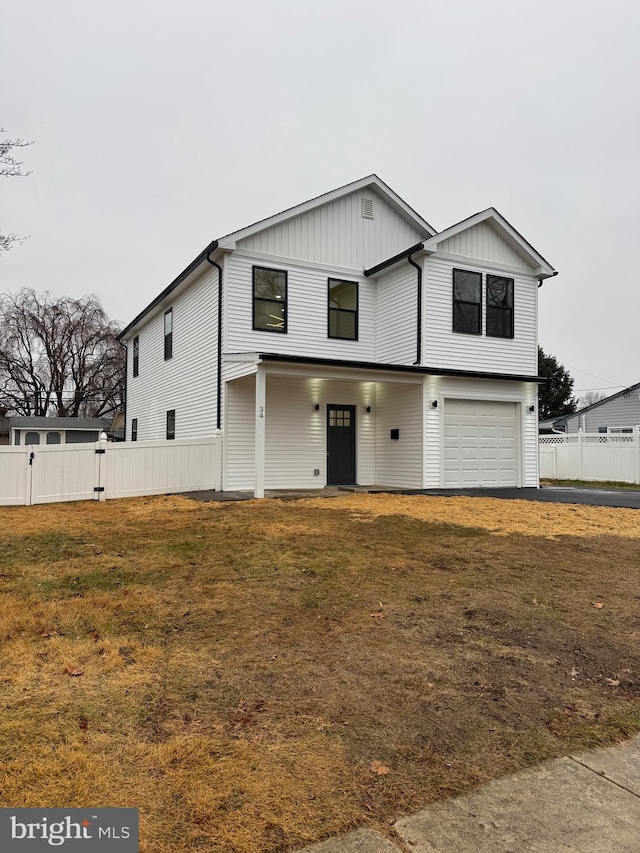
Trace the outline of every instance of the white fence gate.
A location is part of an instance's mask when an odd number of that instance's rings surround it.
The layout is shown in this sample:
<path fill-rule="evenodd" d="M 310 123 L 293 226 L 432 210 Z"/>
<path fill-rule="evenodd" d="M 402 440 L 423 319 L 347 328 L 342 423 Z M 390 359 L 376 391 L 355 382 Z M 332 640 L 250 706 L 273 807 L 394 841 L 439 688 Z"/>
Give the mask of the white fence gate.
<path fill-rule="evenodd" d="M 221 454 L 221 434 L 210 439 L 115 443 L 99 442 L 87 444 L 0 447 L 0 505 L 27 505 L 60 501 L 97 500 L 220 488 Z"/>
<path fill-rule="evenodd" d="M 640 484 L 640 432 L 629 434 L 596 434 L 580 432 L 576 434 L 545 436 L 540 436 L 539 444 L 540 478 L 561 479 L 623 482 Z"/>

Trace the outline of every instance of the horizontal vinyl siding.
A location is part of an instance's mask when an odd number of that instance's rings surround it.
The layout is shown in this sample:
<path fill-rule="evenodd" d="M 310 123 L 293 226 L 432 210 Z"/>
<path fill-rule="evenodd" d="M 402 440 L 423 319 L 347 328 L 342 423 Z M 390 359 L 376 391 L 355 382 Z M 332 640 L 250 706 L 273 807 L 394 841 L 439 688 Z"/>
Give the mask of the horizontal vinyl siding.
<path fill-rule="evenodd" d="M 501 238 L 485 221 L 437 244 L 438 251 L 453 254 L 511 265 L 521 268 L 525 273 L 530 272 L 531 268 L 524 259 Z"/>
<path fill-rule="evenodd" d="M 257 352 L 276 352 L 281 354 L 369 361 L 374 361 L 375 283 L 363 277 L 338 275 L 288 263 L 284 260 L 258 261 L 235 253 L 226 262 L 227 280 L 227 329 L 224 341 L 224 353 Z M 280 333 L 253 330 L 253 293 L 252 270 L 254 265 L 288 271 L 287 306 L 287 333 Z M 359 341 L 328 339 L 328 277 L 342 278 L 359 283 Z"/>
<path fill-rule="evenodd" d="M 335 266 L 360 269 L 370 267 L 420 241 L 422 235 L 376 194 L 368 190 L 362 190 L 343 197 L 238 242 L 238 248 L 272 255 L 316 262 Z M 374 219 L 362 218 L 362 201 L 365 197 L 373 200 Z"/>
<path fill-rule="evenodd" d="M 400 364 L 414 364 L 417 352 L 417 269 L 405 262 L 397 269 L 385 275 L 381 275 L 376 281 L 377 295 L 376 306 L 376 360 L 383 363 Z"/>
<path fill-rule="evenodd" d="M 226 389 L 226 405 L 224 441 L 223 488 L 230 491 L 253 489 L 255 484 L 254 462 L 255 456 L 255 376 L 250 376 L 227 383 Z"/>
<path fill-rule="evenodd" d="M 420 384 L 394 385 L 390 383 L 378 383 L 376 391 L 376 483 L 380 485 L 397 486 L 408 488 L 422 488 L 422 446 L 423 436 L 421 402 L 422 398 L 422 389 Z M 391 429 L 399 429 L 399 440 L 390 439 Z"/>
<path fill-rule="evenodd" d="M 326 421 L 328 404 L 356 405 L 356 477 L 359 484 L 374 483 L 375 446 L 374 414 L 364 411 L 369 404 L 374 408 L 375 390 L 373 383 L 344 382 L 332 380 L 287 378 L 267 376 L 266 389 L 266 442 L 265 487 L 269 489 L 288 488 L 322 488 L 326 483 Z M 317 468 L 321 472 L 317 477 L 312 472 Z M 320 409 L 316 411 L 314 405 L 319 403 Z"/>
<path fill-rule="evenodd" d="M 506 274 L 489 266 L 481 267 L 474 263 L 455 262 L 431 257 L 427 258 L 424 278 L 423 321 L 424 336 L 423 363 L 429 366 L 446 368 L 514 374 L 537 375 L 537 282 L 533 277 L 509 273 L 508 276 L 514 278 L 514 339 L 486 337 L 486 273 L 500 275 Z M 482 335 L 470 335 L 453 332 L 453 268 L 467 269 L 483 272 Z"/>
<path fill-rule="evenodd" d="M 519 433 L 518 442 L 518 460 L 522 475 L 522 482 L 518 485 L 538 487 L 538 433 L 536 412 L 530 413 L 528 407 L 537 404 L 537 384 L 508 381 L 461 379 L 438 377 L 426 377 L 424 394 L 425 404 L 425 487 L 441 488 L 442 458 L 442 432 L 447 399 L 456 400 L 492 400 L 519 403 L 516 414 Z M 432 407 L 432 400 L 438 400 L 437 409 Z"/>
<path fill-rule="evenodd" d="M 582 425 L 584 433 L 597 433 L 600 427 L 610 427 L 614 428 L 627 427 L 633 427 L 640 424 L 640 389 L 636 389 L 630 393 L 628 398 L 621 396 L 613 400 L 606 402 L 583 414 L 567 418 L 568 432 L 577 433 Z"/>
<path fill-rule="evenodd" d="M 216 428 L 216 368 L 218 273 L 214 268 L 204 274 L 155 315 L 151 317 L 139 331 L 139 376 L 133 377 L 132 337 L 128 341 L 127 413 L 126 436 L 130 441 L 132 418 L 138 418 L 138 441 L 166 439 L 166 412 L 172 409 L 176 411 L 176 438 L 212 437 Z M 173 310 L 173 358 L 164 361 L 164 313 L 170 306 Z"/>

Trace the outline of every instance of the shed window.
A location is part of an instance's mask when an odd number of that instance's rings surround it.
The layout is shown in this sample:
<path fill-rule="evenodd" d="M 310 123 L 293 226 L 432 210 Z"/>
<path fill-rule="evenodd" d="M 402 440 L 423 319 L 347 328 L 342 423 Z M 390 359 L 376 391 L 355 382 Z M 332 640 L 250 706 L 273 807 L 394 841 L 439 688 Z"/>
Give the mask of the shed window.
<path fill-rule="evenodd" d="M 46 445 L 59 445 L 61 442 L 61 436 L 60 432 L 52 431 L 54 432 L 48 432 L 46 436 Z"/>
<path fill-rule="evenodd" d="M 287 333 L 287 271 L 277 270 L 253 266 L 253 329 L 265 331 L 283 333 Z"/>
<path fill-rule="evenodd" d="M 514 338 L 514 279 L 487 274 L 486 279 L 487 300 L 486 317 L 486 336 Z"/>
<path fill-rule="evenodd" d="M 169 410 L 166 414 L 166 439 L 171 440 L 175 439 L 175 410 Z"/>
<path fill-rule="evenodd" d="M 482 273 L 453 269 L 453 332 L 480 335 L 482 330 L 481 316 L 482 310 Z"/>
<path fill-rule="evenodd" d="M 328 337 L 333 338 L 353 340 L 358 340 L 358 283 L 333 279 L 328 279 Z"/>
<path fill-rule="evenodd" d="M 164 313 L 164 360 L 168 360 L 172 358 L 172 341 L 173 319 L 172 307 Z"/>

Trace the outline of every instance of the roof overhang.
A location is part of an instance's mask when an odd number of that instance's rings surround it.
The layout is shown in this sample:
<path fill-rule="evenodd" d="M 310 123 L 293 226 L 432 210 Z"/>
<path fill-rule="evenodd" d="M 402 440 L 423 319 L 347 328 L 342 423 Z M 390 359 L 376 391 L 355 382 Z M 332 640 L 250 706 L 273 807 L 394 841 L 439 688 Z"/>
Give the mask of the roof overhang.
<path fill-rule="evenodd" d="M 481 223 L 486 223 L 518 254 L 533 268 L 533 274 L 539 281 L 557 275 L 557 271 L 495 208 L 490 207 L 448 228 L 434 236 L 424 241 L 424 249 L 426 253 L 431 254 L 438 252 L 438 245 L 448 239 Z"/>
<path fill-rule="evenodd" d="M 427 222 L 387 185 L 377 175 L 373 174 L 319 196 L 241 229 L 219 238 L 218 243 L 221 248 L 232 249 L 236 247 L 237 242 L 260 232 L 274 227 L 317 208 L 333 202 L 360 190 L 368 189 L 378 194 L 402 217 L 409 222 L 419 231 L 424 232 L 425 237 L 431 236 L 437 233 L 433 227 Z"/>

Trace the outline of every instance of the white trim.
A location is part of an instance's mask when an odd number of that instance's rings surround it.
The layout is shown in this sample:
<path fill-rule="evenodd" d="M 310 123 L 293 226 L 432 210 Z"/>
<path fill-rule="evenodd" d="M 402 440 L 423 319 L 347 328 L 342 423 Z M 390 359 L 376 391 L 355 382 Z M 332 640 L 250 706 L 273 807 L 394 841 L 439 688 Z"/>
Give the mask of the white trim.
<path fill-rule="evenodd" d="M 503 272 L 507 272 L 514 275 L 535 277 L 535 273 L 532 267 L 524 268 L 491 260 L 487 260 L 475 258 L 439 251 L 426 254 L 429 259 L 449 261 L 458 264 L 464 264 L 465 268 L 474 267 L 485 272 L 493 269 Z"/>
<path fill-rule="evenodd" d="M 468 218 L 448 228 L 424 242 L 424 249 L 429 253 L 436 253 L 440 243 L 483 222 L 491 222 L 493 228 L 506 243 L 537 270 L 533 273 L 539 278 L 546 278 L 555 274 L 555 270 L 507 221 L 495 208 L 491 207 Z"/>
<path fill-rule="evenodd" d="M 224 249 L 235 248 L 234 244 L 241 240 L 268 229 L 346 196 L 363 189 L 373 189 L 393 208 L 404 218 L 429 235 L 436 234 L 434 229 L 376 175 L 371 175 L 307 201 L 224 236 L 218 240 L 218 248 Z"/>
<path fill-rule="evenodd" d="M 358 277 L 363 281 L 368 281 L 367 277 L 364 276 L 362 267 L 356 268 L 336 266 L 314 261 L 310 261 L 306 262 L 302 259 L 292 259 L 285 256 L 269 254 L 246 249 L 235 251 L 235 257 L 245 257 L 251 260 L 255 260 L 266 261 L 277 264 L 284 265 L 286 270 L 297 269 L 314 270 L 323 270 L 329 273 L 339 273 L 354 277 Z"/>
<path fill-rule="evenodd" d="M 265 427 L 266 415 L 266 377 L 265 372 L 261 367 L 256 371 L 255 388 L 255 456 L 254 471 L 255 475 L 254 498 L 264 498 L 265 466 L 266 434 Z"/>

